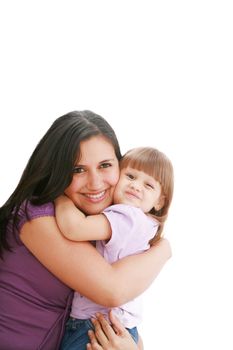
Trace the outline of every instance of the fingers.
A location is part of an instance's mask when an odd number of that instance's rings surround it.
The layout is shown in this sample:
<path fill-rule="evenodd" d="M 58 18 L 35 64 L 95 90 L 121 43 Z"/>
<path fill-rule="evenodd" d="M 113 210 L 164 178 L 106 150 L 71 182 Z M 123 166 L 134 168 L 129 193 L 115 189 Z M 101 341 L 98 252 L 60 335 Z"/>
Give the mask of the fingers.
<path fill-rule="evenodd" d="M 87 334 L 89 335 L 91 342 L 91 346 L 89 346 L 88 350 L 110 349 L 111 345 L 109 345 L 116 342 L 116 334 L 113 328 L 112 327 L 102 314 L 98 313 L 96 315 L 96 319 L 93 318 L 91 319 L 95 329 L 95 333 L 91 332 Z M 114 322 L 118 325 L 117 330 L 119 330 L 121 326 L 118 320 L 115 319 Z M 126 329 L 122 328 L 122 333 Z"/>
<path fill-rule="evenodd" d="M 108 349 L 109 341 L 111 341 L 115 333 L 114 331 L 102 314 L 97 313 L 96 315 L 97 319 L 92 319 L 95 329 L 95 336 L 99 344 L 101 344 L 104 349 Z"/>
<path fill-rule="evenodd" d="M 107 338 L 108 339 L 112 339 L 115 335 L 115 333 L 112 327 L 102 314 L 98 313 L 96 314 L 97 318 L 97 319 L 99 323 Z"/>
<path fill-rule="evenodd" d="M 109 318 L 113 328 L 114 328 L 115 332 L 119 335 L 123 335 L 127 333 L 128 336 L 128 333 L 124 326 L 122 325 L 118 319 L 114 314 L 112 310 L 111 310 L 109 314 Z"/>
<path fill-rule="evenodd" d="M 122 325 L 115 315 L 110 311 L 109 317 L 112 324 L 110 325 L 108 321 L 104 317 L 104 316 L 100 314 L 96 314 L 97 319 L 92 319 L 93 324 L 96 331 L 89 331 L 88 333 L 90 340 L 90 344 L 87 345 L 87 350 L 131 350 L 139 349 L 129 333 Z"/>
<path fill-rule="evenodd" d="M 87 344 L 87 350 L 99 350 L 103 349 L 98 343 L 96 338 L 94 332 L 90 330 L 89 332 L 88 330 L 88 335 L 90 339 L 91 343 L 89 344 Z"/>
<path fill-rule="evenodd" d="M 86 346 L 86 350 L 93 350 L 93 348 L 91 344 L 89 342 Z"/>

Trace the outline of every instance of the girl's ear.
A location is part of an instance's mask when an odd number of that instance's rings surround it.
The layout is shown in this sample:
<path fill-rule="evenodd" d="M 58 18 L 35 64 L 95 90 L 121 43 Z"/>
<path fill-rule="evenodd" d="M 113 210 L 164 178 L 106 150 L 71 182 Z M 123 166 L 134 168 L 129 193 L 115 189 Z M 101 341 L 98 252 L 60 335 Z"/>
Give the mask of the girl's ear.
<path fill-rule="evenodd" d="M 165 203 L 165 196 L 163 195 L 161 195 L 158 201 L 154 207 L 155 210 L 158 211 L 162 209 Z"/>

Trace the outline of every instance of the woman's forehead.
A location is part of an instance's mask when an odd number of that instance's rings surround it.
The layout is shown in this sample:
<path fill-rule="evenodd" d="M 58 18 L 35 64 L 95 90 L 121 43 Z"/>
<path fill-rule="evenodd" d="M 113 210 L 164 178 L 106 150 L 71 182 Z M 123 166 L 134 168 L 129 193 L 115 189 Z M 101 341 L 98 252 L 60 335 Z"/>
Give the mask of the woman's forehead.
<path fill-rule="evenodd" d="M 116 158 L 115 150 L 111 142 L 101 135 L 97 135 L 99 136 L 90 137 L 92 138 L 85 140 L 80 143 L 80 155 L 78 161 L 79 164 L 84 163 L 86 164 L 97 163 L 109 160 L 115 160 Z"/>

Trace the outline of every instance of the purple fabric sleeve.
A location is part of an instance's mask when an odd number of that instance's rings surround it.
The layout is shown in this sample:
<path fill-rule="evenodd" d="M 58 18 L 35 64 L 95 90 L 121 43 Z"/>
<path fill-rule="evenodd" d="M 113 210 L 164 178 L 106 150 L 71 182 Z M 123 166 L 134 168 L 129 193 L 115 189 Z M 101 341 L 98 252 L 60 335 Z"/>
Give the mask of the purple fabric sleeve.
<path fill-rule="evenodd" d="M 41 205 L 34 205 L 30 202 L 24 202 L 21 206 L 18 215 L 19 220 L 17 226 L 18 230 L 20 231 L 22 227 L 26 222 L 36 218 L 47 216 L 55 216 L 55 211 L 54 204 L 51 202 Z"/>

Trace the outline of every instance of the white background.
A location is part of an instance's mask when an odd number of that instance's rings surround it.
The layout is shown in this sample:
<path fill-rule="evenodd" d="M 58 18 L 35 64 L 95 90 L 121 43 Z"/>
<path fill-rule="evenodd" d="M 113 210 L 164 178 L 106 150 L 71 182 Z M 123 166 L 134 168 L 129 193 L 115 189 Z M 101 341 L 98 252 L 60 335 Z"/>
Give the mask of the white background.
<path fill-rule="evenodd" d="M 89 109 L 105 117 L 116 130 L 123 152 L 135 146 L 151 145 L 160 148 L 171 158 L 175 169 L 175 195 L 165 233 L 172 244 L 173 255 L 153 285 L 144 295 L 144 321 L 140 329 L 146 350 L 162 350 L 233 349 L 232 330 L 233 313 L 232 260 L 232 178 L 232 128 L 233 64 L 232 35 L 233 31 L 231 1 L 200 0 L 154 1 L 121 0 L 49 1 L 16 1 L 9 0 L 0 2 L 0 29 L 1 43 L 0 66 L 0 203 L 4 202 L 13 190 L 34 147 L 52 122 L 59 116 L 73 110 Z"/>

